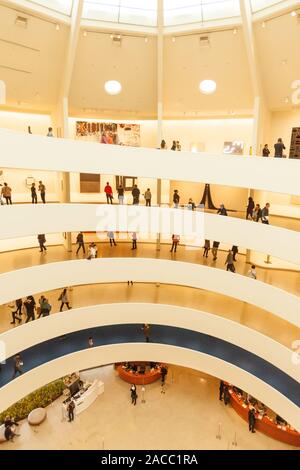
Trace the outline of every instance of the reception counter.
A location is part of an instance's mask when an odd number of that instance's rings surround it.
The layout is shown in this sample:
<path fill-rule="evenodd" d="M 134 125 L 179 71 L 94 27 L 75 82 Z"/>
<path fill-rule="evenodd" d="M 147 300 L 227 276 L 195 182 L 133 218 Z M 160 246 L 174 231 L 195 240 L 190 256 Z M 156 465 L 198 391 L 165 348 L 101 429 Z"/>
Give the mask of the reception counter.
<path fill-rule="evenodd" d="M 299 433 L 288 425 L 279 425 L 268 416 L 262 416 L 256 412 L 256 420 L 255 429 L 260 432 L 261 432 L 270 437 L 277 440 L 295 447 L 300 447 L 300 433 Z M 239 395 L 231 388 L 229 388 L 230 398 L 230 402 L 233 408 L 244 420 L 248 422 L 248 414 L 249 406 L 245 402 L 243 398 Z"/>
<path fill-rule="evenodd" d="M 135 372 L 131 370 L 126 370 L 122 365 L 118 365 L 116 368 L 118 374 L 120 378 L 127 382 L 131 384 L 140 385 L 146 385 L 154 382 L 158 380 L 161 376 L 160 368 L 157 368 L 149 370 L 142 374 L 138 372 Z"/>

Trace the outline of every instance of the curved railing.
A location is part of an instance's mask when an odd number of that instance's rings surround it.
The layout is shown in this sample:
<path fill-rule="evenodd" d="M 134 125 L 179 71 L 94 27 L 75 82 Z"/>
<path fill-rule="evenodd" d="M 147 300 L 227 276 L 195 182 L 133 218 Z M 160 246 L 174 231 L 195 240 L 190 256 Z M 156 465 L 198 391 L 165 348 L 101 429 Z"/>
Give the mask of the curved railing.
<path fill-rule="evenodd" d="M 116 362 L 139 360 L 162 361 L 196 369 L 224 379 L 247 391 L 281 415 L 297 429 L 300 430 L 299 392 L 300 384 L 272 365 L 255 355 L 222 340 L 193 331 L 168 326 L 152 325 L 152 343 L 141 343 L 141 324 L 129 324 L 125 325 L 113 325 L 85 330 L 42 343 L 21 353 L 24 361 L 24 375 L 8 382 L 11 378 L 13 367 L 12 360 L 8 360 L 1 374 L 2 386 L 0 392 L 1 411 L 42 385 L 74 371 Z M 87 339 L 91 334 L 94 340 L 95 347 L 87 349 Z"/>
<path fill-rule="evenodd" d="M 199 211 L 152 207 L 93 204 L 63 204 L 23 205 L 5 206 L 1 207 L 0 240 L 19 237 L 24 237 L 41 233 L 47 234 L 51 233 L 85 231 L 97 231 L 101 232 L 109 230 L 124 232 L 133 231 L 155 234 L 160 232 L 167 234 L 175 233 L 183 236 L 214 240 L 268 254 L 300 266 L 300 251 L 294 248 L 300 245 L 300 233 L 279 227 L 257 223 L 230 217 L 224 217 Z M 20 221 L 27 221 L 21 224 Z"/>
<path fill-rule="evenodd" d="M 0 129 L 1 154 L 0 163 L 1 167 L 44 170 L 97 173 L 117 175 L 133 175 L 165 179 L 207 183 L 236 187 L 252 188 L 275 192 L 300 195 L 299 174 L 299 161 L 291 159 L 281 159 L 255 158 L 248 156 L 241 157 L 225 155 L 196 154 L 184 151 L 180 152 L 164 151 L 153 149 L 118 146 L 72 140 L 51 138 L 21 133 L 5 129 Z"/>
<path fill-rule="evenodd" d="M 296 296 L 274 286 L 237 274 L 233 274 L 224 270 L 211 268 L 206 266 L 185 262 L 146 258 L 102 258 L 90 260 L 73 260 L 46 264 L 0 274 L 0 306 L 15 299 L 68 286 L 88 284 L 126 282 L 131 279 L 136 282 L 169 284 L 187 286 L 200 289 L 204 289 L 234 298 L 261 308 L 298 327 L 300 326 L 300 297 Z"/>
<path fill-rule="evenodd" d="M 276 341 L 248 327 L 231 320 L 198 310 L 171 305 L 152 303 L 129 303 L 102 304 L 74 309 L 70 311 L 49 316 L 34 322 L 28 323 L 7 332 L 0 334 L 0 341 L 6 345 L 5 359 L 9 358 L 21 351 L 31 348 L 38 344 L 60 336 L 87 329 L 115 324 L 132 324 L 142 322 L 152 324 L 177 327 L 209 335 L 231 343 L 260 357 L 292 377 L 300 383 L 300 369 L 292 360 L 292 351 Z"/>

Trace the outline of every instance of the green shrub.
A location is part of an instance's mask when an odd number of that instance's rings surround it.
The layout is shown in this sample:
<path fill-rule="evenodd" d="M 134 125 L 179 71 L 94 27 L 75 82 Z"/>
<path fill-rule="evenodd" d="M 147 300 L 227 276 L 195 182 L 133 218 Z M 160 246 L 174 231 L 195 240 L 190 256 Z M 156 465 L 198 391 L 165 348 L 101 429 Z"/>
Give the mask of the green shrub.
<path fill-rule="evenodd" d="M 65 387 L 62 379 L 59 379 L 33 392 L 16 403 L 0 414 L 0 425 L 4 422 L 5 417 L 9 415 L 13 417 L 18 421 L 26 418 L 31 411 L 36 408 L 42 407 L 43 408 L 50 404 L 60 396 L 61 396 Z"/>

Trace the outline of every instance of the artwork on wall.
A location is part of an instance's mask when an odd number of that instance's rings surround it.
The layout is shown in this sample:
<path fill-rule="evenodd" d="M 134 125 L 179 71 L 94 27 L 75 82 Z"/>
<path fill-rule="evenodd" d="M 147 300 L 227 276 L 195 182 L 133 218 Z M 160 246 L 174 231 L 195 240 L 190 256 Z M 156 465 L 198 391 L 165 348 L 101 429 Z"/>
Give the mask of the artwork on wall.
<path fill-rule="evenodd" d="M 244 142 L 243 141 L 235 140 L 233 141 L 225 141 L 224 144 L 223 150 L 223 154 L 236 155 L 243 155 L 244 146 Z"/>
<path fill-rule="evenodd" d="M 137 147 L 140 146 L 140 124 L 114 123 L 91 122 L 81 121 L 76 121 L 76 139 L 97 141 L 101 143 L 108 144 L 131 146 Z"/>
<path fill-rule="evenodd" d="M 114 123 L 98 122 L 76 121 L 76 139 L 98 142 L 104 144 L 123 145 L 136 147 L 140 146 L 140 124 Z M 84 174 L 80 173 L 80 192 L 100 192 L 100 175 L 90 174 Z M 118 186 L 119 179 L 125 190 L 131 190 L 135 181 L 136 177 L 124 177 L 120 176 L 115 178 L 117 179 L 117 186 Z"/>
<path fill-rule="evenodd" d="M 290 147 L 289 158 L 298 159 L 300 158 L 300 127 L 294 127 L 292 130 Z"/>

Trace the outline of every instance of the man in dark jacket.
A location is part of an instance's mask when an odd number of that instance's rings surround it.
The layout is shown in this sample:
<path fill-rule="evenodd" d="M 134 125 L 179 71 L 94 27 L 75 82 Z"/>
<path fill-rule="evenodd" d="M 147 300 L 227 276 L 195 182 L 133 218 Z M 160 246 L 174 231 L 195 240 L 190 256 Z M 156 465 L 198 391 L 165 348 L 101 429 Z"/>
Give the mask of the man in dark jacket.
<path fill-rule="evenodd" d="M 23 304 L 22 299 L 17 299 L 15 303 L 16 305 L 16 310 L 14 311 L 12 311 L 12 320 L 11 324 L 15 324 L 17 318 L 20 324 L 22 320 L 21 316 L 22 314 L 21 308 L 22 309 Z M 19 313 L 19 317 L 17 316 Z"/>
<path fill-rule="evenodd" d="M 46 240 L 45 235 L 43 234 L 39 234 L 37 238 L 38 238 L 38 240 L 40 248 L 40 252 L 46 251 L 47 249 L 44 244 L 45 244 Z"/>
<path fill-rule="evenodd" d="M 78 248 L 76 252 L 76 256 L 82 247 L 82 249 L 84 254 L 85 254 L 85 248 L 84 244 L 83 233 L 81 232 L 79 232 L 76 239 L 76 243 L 78 244 Z"/>
<path fill-rule="evenodd" d="M 255 433 L 255 425 L 256 421 L 255 412 L 254 408 L 249 409 L 248 414 L 248 418 L 249 430 L 250 432 Z"/>
<path fill-rule="evenodd" d="M 178 190 L 174 190 L 173 199 L 174 207 L 177 208 L 178 208 L 179 203 L 180 199 L 180 197 L 178 193 Z"/>
<path fill-rule="evenodd" d="M 140 191 L 136 184 L 135 184 L 132 190 L 133 202 L 134 205 L 138 205 L 139 203 L 139 201 Z"/>

